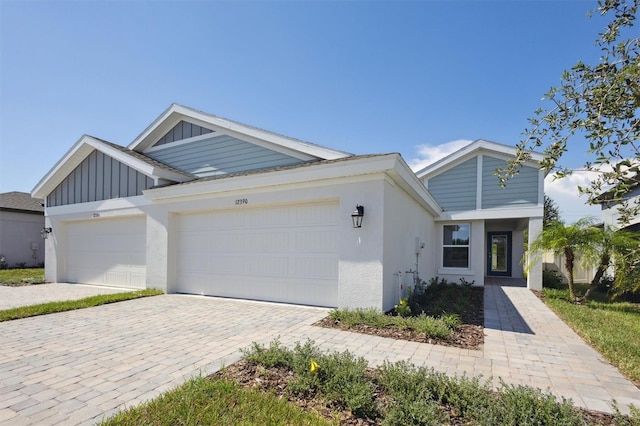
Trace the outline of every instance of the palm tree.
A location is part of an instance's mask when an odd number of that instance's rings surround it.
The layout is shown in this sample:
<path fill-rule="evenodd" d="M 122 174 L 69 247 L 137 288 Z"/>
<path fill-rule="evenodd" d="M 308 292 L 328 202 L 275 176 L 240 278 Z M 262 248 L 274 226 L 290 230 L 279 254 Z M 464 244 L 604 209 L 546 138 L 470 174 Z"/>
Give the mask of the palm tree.
<path fill-rule="evenodd" d="M 597 287 L 604 274 L 610 266 L 614 258 L 624 259 L 629 263 L 629 255 L 635 253 L 640 243 L 640 234 L 622 229 L 617 231 L 614 227 L 606 226 L 600 227 L 591 227 L 585 230 L 589 234 L 588 238 L 589 244 L 582 248 L 583 257 L 586 264 L 597 265 L 596 273 L 583 297 L 584 301 L 587 300 L 592 290 Z"/>
<path fill-rule="evenodd" d="M 567 272 L 570 297 L 572 301 L 586 301 L 592 291 L 599 283 L 615 256 L 624 257 L 630 252 L 635 252 L 640 244 L 640 235 L 629 231 L 619 230 L 610 227 L 594 226 L 593 218 L 584 218 L 569 226 L 560 221 L 554 221 L 547 226 L 529 248 L 532 253 L 539 253 L 543 251 L 551 251 L 556 255 L 563 255 Z M 597 266 L 597 269 L 588 289 L 582 298 L 578 299 L 575 295 L 573 270 L 576 258 L 580 258 L 583 266 Z"/>
<path fill-rule="evenodd" d="M 581 255 L 584 251 L 585 247 L 589 245 L 589 238 L 591 234 L 584 231 L 593 225 L 593 220 L 590 218 L 584 218 L 571 225 L 566 225 L 561 221 L 554 221 L 549 224 L 534 241 L 530 245 L 528 250 L 532 253 L 538 253 L 538 258 L 541 251 L 551 251 L 556 255 L 563 255 L 568 277 L 568 284 L 571 301 L 576 301 L 574 285 L 574 277 L 573 273 L 576 257 Z"/>

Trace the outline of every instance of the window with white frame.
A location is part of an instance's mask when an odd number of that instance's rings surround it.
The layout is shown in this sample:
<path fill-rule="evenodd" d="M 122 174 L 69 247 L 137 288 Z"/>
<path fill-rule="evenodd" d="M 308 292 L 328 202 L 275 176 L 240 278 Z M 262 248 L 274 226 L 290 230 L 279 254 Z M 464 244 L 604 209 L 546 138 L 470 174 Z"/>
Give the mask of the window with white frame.
<path fill-rule="evenodd" d="M 470 223 L 462 223 L 460 224 L 444 225 L 443 230 L 443 268 L 469 268 L 470 238 Z"/>

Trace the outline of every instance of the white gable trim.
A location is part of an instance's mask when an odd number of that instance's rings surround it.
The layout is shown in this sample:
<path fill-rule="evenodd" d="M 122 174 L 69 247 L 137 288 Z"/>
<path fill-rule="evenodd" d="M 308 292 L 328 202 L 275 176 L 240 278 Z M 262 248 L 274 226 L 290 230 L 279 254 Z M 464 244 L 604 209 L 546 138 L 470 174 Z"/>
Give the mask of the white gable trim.
<path fill-rule="evenodd" d="M 421 179 L 426 179 L 443 172 L 481 153 L 506 160 L 512 159 L 516 154 L 516 147 L 497 143 L 479 139 L 451 154 L 435 162 L 416 172 L 416 175 Z M 543 155 L 537 152 L 533 152 L 529 161 L 525 162 L 525 166 L 539 168 L 538 162 L 543 159 Z"/>
<path fill-rule="evenodd" d="M 221 133 L 251 142 L 272 150 L 296 157 L 302 160 L 323 159 L 336 159 L 350 156 L 350 154 L 297 140 L 225 119 L 176 104 L 173 104 L 163 113 L 129 145 L 129 149 L 140 152 L 144 152 L 181 120 L 188 121 Z"/>
<path fill-rule="evenodd" d="M 38 198 L 44 198 L 61 183 L 93 150 L 97 150 L 110 157 L 148 176 L 153 177 L 157 185 L 162 181 L 183 182 L 189 180 L 186 175 L 168 170 L 155 167 L 151 164 L 129 155 L 93 137 L 84 134 L 73 146 L 53 167 L 38 183 L 32 190 L 32 196 Z"/>

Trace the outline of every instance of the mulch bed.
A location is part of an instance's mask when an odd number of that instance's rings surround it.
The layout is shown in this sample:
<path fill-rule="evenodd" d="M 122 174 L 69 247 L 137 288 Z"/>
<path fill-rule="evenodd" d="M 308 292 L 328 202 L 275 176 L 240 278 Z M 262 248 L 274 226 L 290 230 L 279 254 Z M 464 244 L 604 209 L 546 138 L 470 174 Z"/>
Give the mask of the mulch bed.
<path fill-rule="evenodd" d="M 484 287 L 473 287 L 468 302 L 468 307 L 460 315 L 462 324 L 455 329 L 453 335 L 450 339 L 431 338 L 422 333 L 391 326 L 383 328 L 377 328 L 365 325 L 359 325 L 350 327 L 326 317 L 313 325 L 330 328 L 334 328 L 382 337 L 455 347 L 477 351 L 484 342 Z M 421 304 L 418 309 L 428 315 L 438 315 L 436 308 L 442 309 L 443 304 L 434 299 L 430 299 L 425 303 Z M 445 304 L 444 312 L 455 312 L 453 305 L 449 310 Z M 417 308 L 413 308 L 411 312 L 416 312 Z"/>
<path fill-rule="evenodd" d="M 294 372 L 284 368 L 269 368 L 242 360 L 215 373 L 210 377 L 233 381 L 245 388 L 260 391 L 272 392 L 279 398 L 288 400 L 307 411 L 316 413 L 331 421 L 339 420 L 340 424 L 358 426 L 381 425 L 381 419 L 364 419 L 356 417 L 351 411 L 344 407 L 332 403 L 327 404 L 322 398 L 315 394 L 293 395 L 287 391 L 287 387 L 295 378 Z M 583 414 L 587 424 L 601 424 L 605 426 L 611 426 L 616 424 L 614 415 L 579 409 Z M 469 424 L 469 421 L 457 416 L 450 407 L 444 407 L 450 418 L 449 426 L 459 426 Z M 375 395 L 376 399 L 384 401 L 386 397 L 381 389 L 378 389 Z"/>

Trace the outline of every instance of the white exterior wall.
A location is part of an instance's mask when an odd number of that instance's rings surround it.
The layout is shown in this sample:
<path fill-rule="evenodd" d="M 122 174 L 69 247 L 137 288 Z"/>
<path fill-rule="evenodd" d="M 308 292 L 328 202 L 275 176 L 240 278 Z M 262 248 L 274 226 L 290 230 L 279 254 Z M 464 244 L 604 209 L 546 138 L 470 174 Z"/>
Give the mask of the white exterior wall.
<path fill-rule="evenodd" d="M 5 256 L 8 267 L 15 267 L 17 263 L 26 263 L 26 266 L 31 267 L 41 265 L 45 260 L 45 255 L 44 242 L 41 237 L 40 233 L 45 223 L 43 214 L 33 214 L 8 211 L 0 211 L 0 255 Z"/>
<path fill-rule="evenodd" d="M 427 280 L 436 275 L 436 246 L 434 242 L 435 227 L 433 217 L 420 205 L 405 192 L 390 181 L 385 181 L 384 186 L 384 260 L 383 271 L 384 281 L 382 310 L 386 311 L 392 309 L 401 297 L 406 297 L 406 289 L 413 286 L 414 276 L 406 271 L 416 271 L 416 252 L 418 252 L 418 270 L 420 279 Z M 402 290 L 399 288 L 402 282 Z"/>
<path fill-rule="evenodd" d="M 534 290 L 542 290 L 542 261 L 538 256 L 529 266 L 527 277 L 527 288 Z M 528 240 L 529 247 L 542 231 L 543 227 L 543 217 L 533 217 L 529 219 L 528 237 L 529 241 Z"/>
<path fill-rule="evenodd" d="M 608 208 L 602 209 L 601 214 L 602 220 L 604 224 L 614 227 L 616 229 L 620 229 L 621 225 L 619 222 L 620 214 L 618 210 L 621 206 L 619 203 Z M 640 191 L 640 189 L 636 189 L 631 193 L 627 195 L 629 197 L 627 201 L 628 205 L 631 207 L 635 206 L 636 203 L 640 203 L 640 195 L 633 195 L 633 193 Z M 636 215 L 635 217 L 632 217 L 628 223 L 624 225 L 625 227 L 636 224 L 640 223 L 640 215 Z"/>

